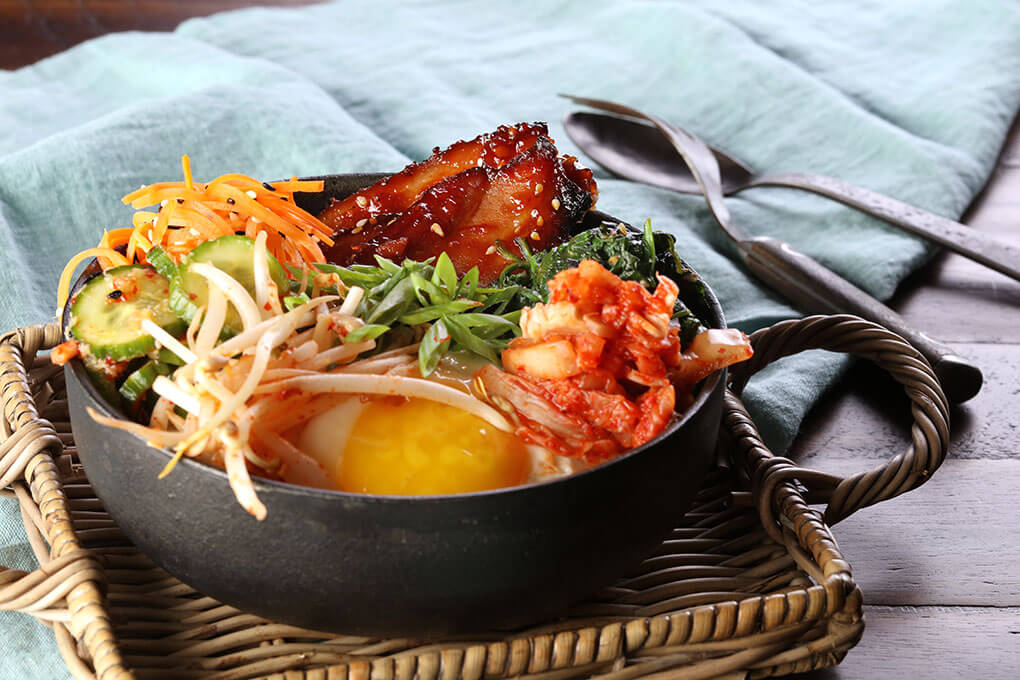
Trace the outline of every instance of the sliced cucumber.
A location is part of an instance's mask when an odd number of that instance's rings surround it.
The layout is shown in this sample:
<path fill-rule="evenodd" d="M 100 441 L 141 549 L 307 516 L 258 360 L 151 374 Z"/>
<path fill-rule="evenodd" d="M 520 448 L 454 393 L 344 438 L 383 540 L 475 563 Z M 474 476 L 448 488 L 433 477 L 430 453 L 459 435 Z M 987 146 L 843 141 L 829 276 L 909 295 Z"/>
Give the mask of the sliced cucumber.
<path fill-rule="evenodd" d="M 160 349 L 157 355 L 157 361 L 165 365 L 176 367 L 184 365 L 184 361 L 174 352 L 166 348 L 160 348 Z"/>
<path fill-rule="evenodd" d="M 100 359 L 108 357 L 115 361 L 123 361 L 146 354 L 155 348 L 155 340 L 141 326 L 143 319 L 150 319 L 172 335 L 180 335 L 186 328 L 186 323 L 170 310 L 168 303 L 169 281 L 152 267 L 145 265 L 127 265 L 111 269 L 89 281 L 77 295 L 71 307 L 72 323 L 70 331 L 72 336 L 86 345 L 93 356 Z"/>
<path fill-rule="evenodd" d="M 160 246 L 155 246 L 146 253 L 146 260 L 162 275 L 171 281 L 177 274 L 177 266 L 166 252 Z"/>
<path fill-rule="evenodd" d="M 124 399 L 133 404 L 143 398 L 150 389 L 158 376 L 163 375 L 168 375 L 174 370 L 171 366 L 155 360 L 150 360 L 128 376 L 120 387 L 119 392 Z"/>
<path fill-rule="evenodd" d="M 190 323 L 200 306 L 208 303 L 208 288 L 205 278 L 189 271 L 189 266 L 196 262 L 206 262 L 223 271 L 243 285 L 254 298 L 255 293 L 254 274 L 254 242 L 249 238 L 239 235 L 227 235 L 201 244 L 190 253 L 178 268 L 178 274 L 171 282 L 169 303 L 172 310 Z M 283 268 L 272 254 L 267 253 L 270 275 L 280 292 L 288 292 L 287 277 Z M 236 310 L 230 304 L 223 327 L 228 334 L 239 332 L 243 327 Z"/>
<path fill-rule="evenodd" d="M 101 371 L 86 365 L 86 371 L 93 384 L 108 403 L 114 406 L 119 407 L 121 403 L 118 389 L 114 381 Z"/>

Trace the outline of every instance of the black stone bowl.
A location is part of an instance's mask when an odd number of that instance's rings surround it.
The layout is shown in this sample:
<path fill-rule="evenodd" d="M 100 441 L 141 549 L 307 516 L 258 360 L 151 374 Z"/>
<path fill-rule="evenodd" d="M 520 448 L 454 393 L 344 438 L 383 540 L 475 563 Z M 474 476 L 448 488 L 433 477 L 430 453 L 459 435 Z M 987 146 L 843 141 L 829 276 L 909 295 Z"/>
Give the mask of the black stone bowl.
<path fill-rule="evenodd" d="M 353 634 L 425 636 L 521 626 L 563 615 L 570 606 L 626 574 L 654 551 L 689 507 L 713 459 L 720 418 L 725 375 L 721 371 L 702 382 L 694 404 L 658 438 L 614 460 L 574 476 L 507 489 L 449 496 L 395 497 L 333 492 L 256 479 L 255 486 L 269 516 L 257 522 L 236 503 L 224 471 L 184 458 L 166 479 L 156 479 L 171 454 L 149 447 L 138 436 L 97 424 L 85 413 L 87 405 L 108 416 L 120 416 L 91 383 L 80 360 L 65 366 L 71 419 L 80 458 L 96 493 L 126 535 L 161 567 L 202 592 L 232 606 L 269 618 L 313 629 Z M 327 176 L 324 195 L 304 195 L 303 205 L 314 212 L 331 196 L 343 197 L 378 178 L 366 175 Z M 714 295 L 705 285 L 703 298 L 686 301 L 710 326 L 725 327 L 722 312 Z M 610 218 L 593 212 L 582 228 Z M 95 265 L 78 280 L 76 288 L 96 272 Z"/>

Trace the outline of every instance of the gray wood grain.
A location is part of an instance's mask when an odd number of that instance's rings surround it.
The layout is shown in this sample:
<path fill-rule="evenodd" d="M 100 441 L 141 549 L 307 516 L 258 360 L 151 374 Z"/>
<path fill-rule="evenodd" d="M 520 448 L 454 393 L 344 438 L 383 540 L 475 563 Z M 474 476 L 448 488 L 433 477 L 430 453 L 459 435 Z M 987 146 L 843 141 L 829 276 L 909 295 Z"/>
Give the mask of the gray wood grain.
<path fill-rule="evenodd" d="M 948 342 L 1017 342 L 1020 337 L 1020 282 L 993 271 L 961 256 L 950 253 L 941 253 L 927 266 L 905 281 L 891 304 L 908 319 L 941 340 Z M 993 172 L 985 189 L 974 201 L 963 221 L 970 226 L 1013 245 L 1020 243 L 1020 160 L 1020 126 L 1014 125 L 997 169 Z"/>
<path fill-rule="evenodd" d="M 1020 127 L 1015 122 L 1003 144 L 997 168 L 999 170 L 1006 168 L 1020 168 Z"/>
<path fill-rule="evenodd" d="M 1020 179 L 1020 147 L 1016 133 L 1012 131 L 1009 143 L 998 165 L 989 178 L 989 182 L 973 203 L 965 217 L 967 224 L 981 231 L 1015 233 L 1015 221 L 998 219 L 1005 210 L 1013 209 L 1015 218 L 1015 210 L 1020 209 L 1020 196 L 1014 190 Z"/>
<path fill-rule="evenodd" d="M 964 680 L 980 678 L 984 680 L 1016 680 L 1020 671 L 1020 608 L 894 607 L 867 606 L 865 610 L 866 628 L 860 644 L 851 650 L 840 666 L 790 677 L 790 680 L 878 680 L 888 678 L 907 678 L 919 680 Z"/>
<path fill-rule="evenodd" d="M 222 11 L 260 5 L 281 6 L 311 4 L 319 0 L 163 0 L 74 0 L 0 0 L 0 69 L 18 68 L 59 52 L 85 40 L 115 31 L 136 30 L 171 30 L 183 20 Z"/>
<path fill-rule="evenodd" d="M 863 639 L 840 667 L 800 676 L 801 680 L 857 680 L 900 677 L 940 680 L 1020 678 L 1020 381 L 1020 283 L 958 256 L 943 253 L 902 285 L 892 304 L 912 322 L 978 361 L 987 376 L 983 393 L 953 412 L 953 445 L 950 459 L 928 484 L 905 496 L 865 510 L 833 528 L 835 535 L 852 566 L 865 595 L 867 624 Z M 17 68 L 101 33 L 125 29 L 168 30 L 186 17 L 254 4 L 296 4 L 285 0 L 200 0 L 184 3 L 167 0 L 52 2 L 40 0 L 0 2 L 0 68 Z M 899 390 L 879 372 L 863 366 L 856 369 L 809 414 L 792 454 L 803 462 L 841 473 L 853 472 L 896 453 L 906 444 L 909 415 Z M 1020 244 L 1020 125 L 1014 124 L 986 189 L 974 203 L 963 221 L 980 230 Z"/>
<path fill-rule="evenodd" d="M 1020 678 L 1020 500 L 1020 283 L 955 255 L 943 253 L 903 284 L 891 305 L 912 321 L 976 360 L 986 374 L 986 386 L 975 399 L 953 410 L 953 438 L 949 459 L 925 486 L 900 498 L 867 509 L 834 527 L 835 536 L 853 568 L 866 602 L 867 627 L 860 643 L 838 667 L 796 677 L 802 680 L 859 680 L 903 676 L 939 680 Z M 863 362 L 808 415 L 791 455 L 803 463 L 844 475 L 897 453 L 906 445 L 909 416 L 900 388 Z M 1013 126 L 989 185 L 968 211 L 966 223 L 1015 243 L 1020 237 L 1020 121 Z"/>
<path fill-rule="evenodd" d="M 942 254 L 926 269 L 906 281 L 890 304 L 909 321 L 940 340 L 954 346 L 960 343 L 1015 343 L 1020 337 L 1020 282 L 954 254 Z M 1020 233 L 1009 242 L 1020 245 Z"/>
<path fill-rule="evenodd" d="M 901 388 L 883 373 L 866 362 L 860 361 L 841 384 L 821 399 L 805 420 L 798 438 L 791 449 L 790 456 L 809 466 L 820 460 L 839 458 L 875 461 L 888 458 L 908 444 L 910 421 L 909 404 Z M 951 415 L 951 435 L 950 458 L 1020 459 L 1020 344 L 960 344 L 956 347 L 975 361 L 984 372 L 985 382 L 981 392 L 969 402 L 953 408 Z"/>
<path fill-rule="evenodd" d="M 854 577 L 863 592 L 866 605 L 976 605 L 1020 607 L 1020 512 L 1017 501 L 1020 490 L 1020 460 L 948 460 L 927 484 L 904 496 L 864 509 L 832 528 L 840 548 L 853 567 Z M 828 461 L 818 467 L 840 475 L 862 470 L 859 462 L 844 458 Z"/>

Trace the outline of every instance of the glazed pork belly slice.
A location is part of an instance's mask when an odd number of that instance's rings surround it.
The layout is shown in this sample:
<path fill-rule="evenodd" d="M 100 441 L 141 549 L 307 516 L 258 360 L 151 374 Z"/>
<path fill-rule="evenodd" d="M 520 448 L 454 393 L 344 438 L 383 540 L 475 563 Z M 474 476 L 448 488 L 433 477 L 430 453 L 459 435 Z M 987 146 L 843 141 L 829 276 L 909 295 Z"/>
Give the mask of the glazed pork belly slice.
<path fill-rule="evenodd" d="M 476 167 L 498 168 L 532 146 L 539 138 L 548 135 L 545 123 L 520 123 L 512 126 L 501 126 L 491 133 L 486 133 L 468 141 L 459 141 L 442 151 L 437 147 L 429 158 L 408 166 L 400 172 L 352 195 L 341 201 L 334 201 L 317 217 L 335 232 L 345 231 L 387 220 L 409 208 L 426 190 L 447 178 Z"/>
<path fill-rule="evenodd" d="M 519 255 L 519 248 L 514 239 L 525 238 L 532 250 L 542 250 L 565 240 L 571 227 L 592 206 L 594 185 L 590 172 L 578 169 L 568 159 L 569 169 L 586 183 L 581 187 L 569 177 L 552 141 L 542 136 L 534 144 L 498 169 L 478 166 L 447 178 L 426 190 L 414 204 L 390 221 L 367 224 L 334 234 L 335 244 L 327 252 L 327 258 L 336 264 L 373 263 L 375 254 L 396 260 L 407 258 L 423 260 L 446 251 L 461 274 L 478 265 L 482 285 L 492 282 L 510 261 L 495 246 L 497 242 Z"/>

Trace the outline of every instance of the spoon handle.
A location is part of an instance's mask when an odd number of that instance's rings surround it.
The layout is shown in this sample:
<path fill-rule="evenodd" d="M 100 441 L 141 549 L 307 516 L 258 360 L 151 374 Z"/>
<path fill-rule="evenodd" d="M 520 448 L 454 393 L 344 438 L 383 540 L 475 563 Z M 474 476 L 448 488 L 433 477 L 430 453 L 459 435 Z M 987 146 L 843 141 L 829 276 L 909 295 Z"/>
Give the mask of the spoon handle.
<path fill-rule="evenodd" d="M 977 367 L 957 355 L 952 349 L 915 328 L 899 314 L 856 286 L 816 261 L 777 239 L 760 236 L 741 241 L 737 245 L 743 261 L 753 274 L 806 312 L 828 314 L 851 313 L 882 325 L 904 338 L 920 352 L 932 366 L 948 398 L 955 403 L 961 403 L 976 395 L 982 384 L 982 373 Z"/>
<path fill-rule="evenodd" d="M 774 173 L 755 178 L 741 188 L 757 186 L 779 186 L 806 190 L 836 200 L 889 223 L 929 239 L 1015 279 L 1020 280 L 1020 248 L 993 238 L 946 218 L 884 195 L 831 177 L 809 173 Z"/>
<path fill-rule="evenodd" d="M 684 130 L 657 117 L 617 103 L 602 100 L 562 95 L 579 104 L 647 121 L 656 127 L 669 141 L 683 159 L 699 186 L 717 223 L 735 243 L 746 266 L 762 281 L 809 313 L 851 313 L 883 325 L 907 340 L 928 360 L 941 382 L 945 395 L 956 404 L 965 401 L 979 392 L 983 379 L 980 369 L 959 356 L 950 348 L 914 328 L 901 316 L 867 293 L 807 256 L 795 250 L 787 244 L 769 237 L 749 238 L 732 220 L 724 201 L 718 164 L 710 149 L 700 140 Z"/>

